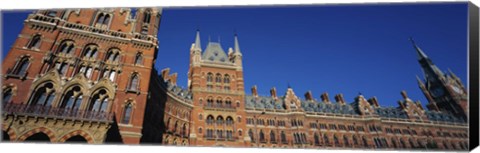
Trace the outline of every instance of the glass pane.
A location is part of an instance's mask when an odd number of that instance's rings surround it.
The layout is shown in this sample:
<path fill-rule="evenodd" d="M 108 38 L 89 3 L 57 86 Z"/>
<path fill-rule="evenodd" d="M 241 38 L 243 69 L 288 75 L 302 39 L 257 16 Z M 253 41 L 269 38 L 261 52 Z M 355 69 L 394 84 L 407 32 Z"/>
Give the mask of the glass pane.
<path fill-rule="evenodd" d="M 51 106 L 52 103 L 55 98 L 55 94 L 53 93 L 51 93 L 47 98 L 45 106 Z"/>
<path fill-rule="evenodd" d="M 100 111 L 102 112 L 106 112 L 107 110 L 108 103 L 108 99 L 105 98 L 103 101 L 103 103 L 101 105 Z"/>

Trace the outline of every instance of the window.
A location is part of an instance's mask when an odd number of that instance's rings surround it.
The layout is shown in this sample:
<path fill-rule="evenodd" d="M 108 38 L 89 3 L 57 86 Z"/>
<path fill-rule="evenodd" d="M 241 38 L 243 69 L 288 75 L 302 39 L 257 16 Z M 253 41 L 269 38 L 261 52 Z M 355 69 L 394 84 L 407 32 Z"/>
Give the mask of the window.
<path fill-rule="evenodd" d="M 120 61 L 119 60 L 119 55 L 120 57 L 119 53 L 121 51 L 115 48 L 114 49 L 110 49 L 106 56 L 105 61 L 116 62 Z"/>
<path fill-rule="evenodd" d="M 20 76 L 25 76 L 27 72 L 27 70 L 30 64 L 29 57 L 24 57 L 20 60 L 18 61 L 11 74 L 17 75 Z"/>
<path fill-rule="evenodd" d="M 276 143 L 275 134 L 273 131 L 273 129 L 270 133 L 270 139 L 271 143 Z"/>
<path fill-rule="evenodd" d="M 101 28 L 104 29 L 108 27 L 109 22 L 111 18 L 110 14 L 103 13 L 99 13 L 97 16 L 97 18 L 94 26 L 97 28 Z"/>
<path fill-rule="evenodd" d="M 230 78 L 228 74 L 225 74 L 224 78 L 224 82 L 225 84 L 229 84 L 230 82 Z"/>
<path fill-rule="evenodd" d="M 286 135 L 284 131 L 281 131 L 281 139 L 282 143 L 286 144 L 287 142 Z"/>
<path fill-rule="evenodd" d="M 217 73 L 216 76 L 215 81 L 216 79 L 216 83 L 221 83 L 222 82 L 222 78 L 221 74 Z"/>
<path fill-rule="evenodd" d="M 60 46 L 57 51 L 57 53 L 69 54 L 73 51 L 75 47 L 74 42 L 70 40 L 65 40 L 67 41 L 63 41 L 60 45 Z"/>
<path fill-rule="evenodd" d="M 102 89 L 100 90 L 94 94 L 90 101 L 88 108 L 89 111 L 96 111 L 103 112 L 107 112 L 108 100 L 108 96 L 106 90 Z"/>
<path fill-rule="evenodd" d="M 148 34 L 148 27 L 146 26 L 142 26 L 141 33 L 142 34 L 146 34 L 144 35 Z"/>
<path fill-rule="evenodd" d="M 10 88 L 6 88 L 5 90 L 4 88 L 3 94 L 3 98 L 2 103 L 6 103 L 10 102 L 12 95 L 12 89 Z"/>
<path fill-rule="evenodd" d="M 138 74 L 135 73 L 131 76 L 128 88 L 128 90 L 133 91 L 137 91 L 138 89 L 139 79 Z"/>
<path fill-rule="evenodd" d="M 89 45 L 85 47 L 83 53 L 82 57 L 83 55 L 83 57 L 92 58 L 96 58 L 97 56 L 98 51 L 98 47 L 95 45 Z"/>
<path fill-rule="evenodd" d="M 201 135 L 202 131 L 202 128 L 199 128 L 198 130 L 198 134 L 199 132 Z"/>
<path fill-rule="evenodd" d="M 355 135 L 352 136 L 353 143 L 354 145 L 358 145 L 359 144 L 357 138 L 357 136 Z"/>
<path fill-rule="evenodd" d="M 212 115 L 208 115 L 210 116 L 207 116 L 207 122 L 205 123 L 209 124 L 213 124 L 214 122 L 214 117 Z"/>
<path fill-rule="evenodd" d="M 138 54 L 137 52 L 134 63 L 137 65 L 142 65 L 143 61 L 142 53 L 139 52 Z"/>
<path fill-rule="evenodd" d="M 320 141 L 319 138 L 318 133 L 315 133 L 314 136 L 314 143 L 317 147 L 318 146 L 320 145 Z"/>
<path fill-rule="evenodd" d="M 324 138 L 323 136 L 325 144 L 330 145 L 329 139 L 327 135 L 328 134 L 323 134 Z"/>
<path fill-rule="evenodd" d="M 61 104 L 61 108 L 66 108 L 70 110 L 76 110 L 80 108 L 81 103 L 83 99 L 82 93 L 81 90 L 82 89 L 78 86 L 76 86 L 67 92 L 66 93 Z"/>
<path fill-rule="evenodd" d="M 222 99 L 218 98 L 217 97 L 216 103 L 216 107 L 222 107 L 223 104 Z"/>
<path fill-rule="evenodd" d="M 67 72 L 67 70 L 69 65 L 66 63 L 56 63 L 56 67 L 60 75 L 65 76 Z"/>
<path fill-rule="evenodd" d="M 127 103 L 124 108 L 123 116 L 122 119 L 122 123 L 125 124 L 129 124 L 130 122 L 131 117 L 132 113 L 132 105 L 131 103 Z"/>
<path fill-rule="evenodd" d="M 265 138 L 263 130 L 260 130 L 259 137 L 260 142 L 265 142 Z"/>
<path fill-rule="evenodd" d="M 27 43 L 27 48 L 30 49 L 38 49 L 40 45 L 41 39 L 41 35 L 37 35 L 33 36 L 28 44 Z"/>
<path fill-rule="evenodd" d="M 33 94 L 31 94 L 35 96 L 31 99 L 30 105 L 38 105 L 47 106 L 51 106 L 52 103 L 55 97 L 55 92 L 52 83 L 46 83 L 33 92 L 36 92 Z"/>
<path fill-rule="evenodd" d="M 222 125 L 224 122 L 224 120 L 222 116 L 218 116 L 216 120 L 216 124 L 218 125 Z"/>
<path fill-rule="evenodd" d="M 252 129 L 251 130 L 250 128 L 248 133 L 250 138 L 252 142 L 255 142 L 255 140 Z"/>
<path fill-rule="evenodd" d="M 365 136 L 362 136 L 362 140 L 363 146 L 367 148 L 368 147 L 369 147 L 367 140 Z"/>
<path fill-rule="evenodd" d="M 213 107 L 213 98 L 211 97 L 210 96 L 207 100 L 207 107 Z"/>
<path fill-rule="evenodd" d="M 209 72 L 207 75 L 207 83 L 211 83 L 213 80 L 213 74 Z"/>
<path fill-rule="evenodd" d="M 53 10 L 48 10 L 50 11 L 46 11 L 46 15 L 50 17 L 55 17 L 57 13 L 57 11 Z"/>
<path fill-rule="evenodd" d="M 350 144 L 346 135 L 343 136 L 344 141 L 344 145 L 348 147 L 350 146 Z"/>
<path fill-rule="evenodd" d="M 151 15 L 151 11 L 150 10 L 146 10 L 144 13 L 143 20 L 144 23 L 150 23 Z"/>

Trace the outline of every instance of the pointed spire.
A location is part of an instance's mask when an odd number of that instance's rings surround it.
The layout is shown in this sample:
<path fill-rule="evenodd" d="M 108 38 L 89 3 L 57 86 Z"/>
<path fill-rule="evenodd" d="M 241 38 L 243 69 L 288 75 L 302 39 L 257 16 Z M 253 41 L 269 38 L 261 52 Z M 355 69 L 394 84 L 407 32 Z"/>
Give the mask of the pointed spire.
<path fill-rule="evenodd" d="M 423 85 L 423 82 L 417 74 L 416 77 L 416 78 L 419 85 Z"/>
<path fill-rule="evenodd" d="M 419 60 L 424 58 L 428 58 L 426 54 L 422 51 L 420 47 L 419 48 L 411 36 L 409 39 L 411 42 L 414 48 L 416 49 L 418 57 Z"/>
<path fill-rule="evenodd" d="M 234 49 L 235 53 L 240 54 L 241 54 L 240 48 L 239 45 L 237 33 L 235 33 L 234 38 Z"/>
<path fill-rule="evenodd" d="M 201 50 L 200 35 L 199 29 L 197 29 L 195 43 L 195 49 L 197 49 Z"/>
<path fill-rule="evenodd" d="M 451 76 L 456 79 L 457 78 L 459 78 L 450 70 L 452 69 L 448 68 L 448 71 Z"/>

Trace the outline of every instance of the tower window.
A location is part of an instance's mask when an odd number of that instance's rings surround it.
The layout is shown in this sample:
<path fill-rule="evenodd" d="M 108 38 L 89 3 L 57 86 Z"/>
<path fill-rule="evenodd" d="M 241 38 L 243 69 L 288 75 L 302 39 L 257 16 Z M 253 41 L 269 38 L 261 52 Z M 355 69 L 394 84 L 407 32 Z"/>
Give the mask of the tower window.
<path fill-rule="evenodd" d="M 10 88 L 6 88 L 8 89 L 4 89 L 3 96 L 3 101 L 1 102 L 6 103 L 10 102 L 12 95 L 12 89 Z"/>
<path fill-rule="evenodd" d="M 125 105 L 122 117 L 122 123 L 125 124 L 130 124 L 131 117 L 132 113 L 132 105 L 130 101 L 129 103 L 128 103 Z"/>
<path fill-rule="evenodd" d="M 38 105 L 47 106 L 51 106 L 52 103 L 55 97 L 55 92 L 53 88 L 53 84 L 51 83 L 46 83 L 46 84 L 35 90 L 34 89 L 35 93 L 31 95 L 34 95 L 31 102 L 30 101 L 30 105 Z"/>
<path fill-rule="evenodd" d="M 143 21 L 145 23 L 150 23 L 151 14 L 150 10 L 147 10 L 144 14 L 143 18 L 144 16 Z"/>
<path fill-rule="evenodd" d="M 107 28 L 111 18 L 110 14 L 103 13 L 99 13 L 97 16 L 97 18 L 94 26 L 98 28 L 102 28 L 103 29 Z"/>
<path fill-rule="evenodd" d="M 137 52 L 134 63 L 137 65 L 142 65 L 143 59 L 142 53 L 139 52 L 138 54 Z"/>
<path fill-rule="evenodd" d="M 60 46 L 57 51 L 58 52 L 66 54 L 70 54 L 73 50 L 75 46 L 73 41 L 68 40 L 63 42 L 62 42 Z"/>
<path fill-rule="evenodd" d="M 41 35 L 37 35 L 33 36 L 28 44 L 27 43 L 27 48 L 30 49 L 38 49 L 40 45 L 41 39 Z"/>
<path fill-rule="evenodd" d="M 83 99 L 82 92 L 81 93 L 81 88 L 77 86 L 74 87 L 66 93 L 64 97 L 63 96 L 63 101 L 60 107 L 62 108 L 66 108 L 70 110 L 75 110 L 80 108 L 81 103 Z"/>
<path fill-rule="evenodd" d="M 139 80 L 138 74 L 134 73 L 136 74 L 134 74 L 131 76 L 128 88 L 128 90 L 132 91 L 136 91 L 138 90 Z"/>
<path fill-rule="evenodd" d="M 18 61 L 12 72 L 12 74 L 20 76 L 24 76 L 25 75 L 30 64 L 29 57 L 23 57 L 22 59 Z"/>

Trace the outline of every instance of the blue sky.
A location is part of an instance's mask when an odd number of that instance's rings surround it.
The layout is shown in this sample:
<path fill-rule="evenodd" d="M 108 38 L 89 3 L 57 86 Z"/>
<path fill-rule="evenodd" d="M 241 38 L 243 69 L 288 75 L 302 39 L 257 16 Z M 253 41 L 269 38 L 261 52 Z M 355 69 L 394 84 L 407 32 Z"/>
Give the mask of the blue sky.
<path fill-rule="evenodd" d="M 178 72 L 178 85 L 186 87 L 190 47 L 194 40 L 196 28 L 200 28 L 203 50 L 209 40 L 218 42 L 219 38 L 225 51 L 233 45 L 234 30 L 238 33 L 240 45 L 243 54 L 244 74 L 246 93 L 250 95 L 250 88 L 256 84 L 260 94 L 268 96 L 270 87 L 276 87 L 279 95 L 283 95 L 289 83 L 297 95 L 302 98 L 305 92 L 310 90 L 317 100 L 322 92 L 328 92 L 332 101 L 335 94 L 342 93 L 348 102 L 352 102 L 359 92 L 368 98 L 376 96 L 382 106 L 397 106 L 397 101 L 401 99 L 400 91 L 405 89 L 412 100 L 420 100 L 423 104 L 427 102 L 417 84 L 415 75 L 423 76 L 415 51 L 408 39 L 411 36 L 441 70 L 446 71 L 448 67 L 459 76 L 466 86 L 467 66 L 467 3 L 429 3 L 425 4 L 365 5 L 334 5 L 286 6 L 191 8 L 164 8 L 158 37 L 160 46 L 156 67 L 160 69 L 168 67 L 174 72 Z M 3 13 L 4 24 L 3 29 L 3 52 L 4 56 L 21 29 L 22 23 L 28 14 L 22 13 Z"/>

